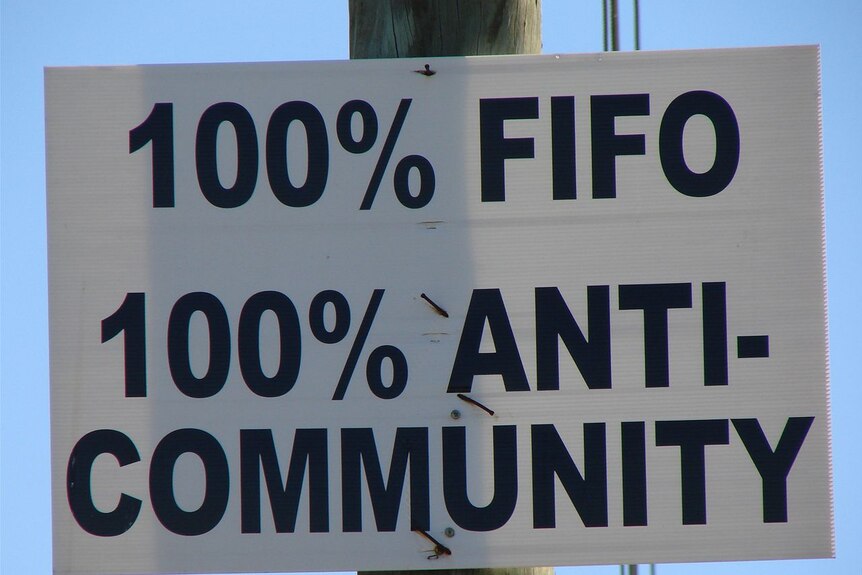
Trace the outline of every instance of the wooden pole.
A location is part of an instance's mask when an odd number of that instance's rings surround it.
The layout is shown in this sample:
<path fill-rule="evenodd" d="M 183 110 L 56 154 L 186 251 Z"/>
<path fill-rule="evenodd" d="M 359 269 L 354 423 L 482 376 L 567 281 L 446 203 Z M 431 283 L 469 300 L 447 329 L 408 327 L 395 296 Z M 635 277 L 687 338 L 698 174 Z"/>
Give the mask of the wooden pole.
<path fill-rule="evenodd" d="M 448 0 L 350 0 L 350 59 L 418 57 L 486 55 L 521 54 L 538 54 L 541 50 L 541 0 L 494 0 L 470 1 Z"/>
<path fill-rule="evenodd" d="M 538 54 L 541 50 L 541 0 L 484 0 L 480 1 L 438 0 L 350 0 L 350 59 L 525 54 Z M 553 567 L 434 570 L 426 573 L 440 575 L 553 575 Z M 401 575 L 396 571 L 383 571 L 373 575 Z M 372 572 L 360 572 L 359 575 L 371 575 Z"/>

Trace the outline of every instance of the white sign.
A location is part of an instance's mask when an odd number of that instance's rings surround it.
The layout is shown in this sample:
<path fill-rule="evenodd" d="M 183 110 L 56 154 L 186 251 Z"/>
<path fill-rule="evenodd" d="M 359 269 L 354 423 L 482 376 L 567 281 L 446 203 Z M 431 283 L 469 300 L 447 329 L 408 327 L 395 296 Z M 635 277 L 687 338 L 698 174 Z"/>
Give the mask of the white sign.
<path fill-rule="evenodd" d="M 417 60 L 77 68 L 46 70 L 54 547 L 55 573 L 142 573 L 424 569 L 822 557 L 834 554 L 827 381 L 818 51 L 814 46 L 750 50 Z"/>

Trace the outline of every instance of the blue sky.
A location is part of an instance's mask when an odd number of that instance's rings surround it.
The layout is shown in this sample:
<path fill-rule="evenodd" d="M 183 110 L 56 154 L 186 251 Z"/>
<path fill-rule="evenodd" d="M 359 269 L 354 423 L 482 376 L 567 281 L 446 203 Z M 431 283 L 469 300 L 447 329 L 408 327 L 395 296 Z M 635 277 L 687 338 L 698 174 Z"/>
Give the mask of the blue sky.
<path fill-rule="evenodd" d="M 348 55 L 347 1 L 327 0 L 313 2 L 252 0 L 242 3 L 219 0 L 181 0 L 173 2 L 108 1 L 2 0 L 0 119 L 0 257 L 2 264 L 0 308 L 0 406 L 0 472 L 0 572 L 44 574 L 51 573 L 48 329 L 44 145 L 43 66 L 346 59 Z M 862 473 L 862 425 L 857 413 L 862 404 L 862 339 L 858 330 L 862 317 L 858 297 L 862 276 L 862 173 L 860 169 L 862 118 L 858 101 L 862 92 L 861 36 L 862 4 L 855 0 L 815 2 L 808 0 L 642 0 L 641 5 L 642 49 L 655 50 L 803 44 L 821 44 L 830 358 L 837 560 L 658 566 L 658 573 L 859 573 L 862 565 L 862 498 L 856 481 Z M 543 0 L 544 53 L 593 53 L 602 49 L 601 0 Z M 622 1 L 622 49 L 632 49 L 631 3 Z M 619 567 L 559 568 L 557 573 L 617 573 Z"/>

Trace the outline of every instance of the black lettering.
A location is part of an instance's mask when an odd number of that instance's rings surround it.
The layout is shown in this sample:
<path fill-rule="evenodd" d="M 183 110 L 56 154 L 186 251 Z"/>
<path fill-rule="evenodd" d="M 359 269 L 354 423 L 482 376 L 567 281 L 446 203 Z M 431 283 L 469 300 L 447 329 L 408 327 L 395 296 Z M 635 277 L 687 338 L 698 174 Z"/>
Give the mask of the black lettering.
<path fill-rule="evenodd" d="M 702 302 L 704 370 L 704 382 L 705 386 L 728 385 L 727 319 L 726 304 L 726 284 L 722 282 L 702 283 Z"/>
<path fill-rule="evenodd" d="M 72 451 L 68 462 L 66 483 L 69 506 L 77 522 L 84 530 L 93 535 L 107 537 L 120 535 L 130 529 L 137 519 L 142 502 L 138 499 L 121 492 L 118 504 L 112 511 L 106 512 L 100 511 L 95 505 L 92 498 L 91 474 L 94 461 L 100 454 L 109 454 L 114 456 L 121 467 L 140 461 L 139 453 L 131 439 L 119 431 L 108 429 L 91 431 L 78 441 Z"/>
<path fill-rule="evenodd" d="M 536 322 L 537 390 L 559 390 L 559 339 L 563 341 L 570 355 L 575 362 L 589 389 L 611 389 L 611 352 L 609 286 L 589 286 L 587 290 L 588 306 L 588 322 L 589 342 L 584 336 L 558 289 L 554 287 L 535 288 Z"/>
<path fill-rule="evenodd" d="M 501 375 L 506 391 L 529 391 L 529 385 L 502 297 L 499 289 L 475 289 L 472 295 L 447 389 L 448 393 L 471 392 L 473 379 L 477 375 Z M 480 353 L 481 340 L 486 320 L 494 342 L 495 352 Z"/>
<path fill-rule="evenodd" d="M 467 488 L 467 473 L 466 432 L 464 427 L 444 427 L 442 431 L 443 465 L 443 480 L 444 498 L 447 510 L 454 522 L 462 528 L 472 531 L 491 531 L 502 527 L 512 515 L 517 501 L 518 482 L 517 471 L 516 426 L 493 426 L 493 446 L 494 492 L 491 502 L 483 507 L 476 507 L 470 501 Z"/>
<path fill-rule="evenodd" d="M 576 199 L 576 166 L 575 143 L 575 98 L 571 96 L 551 98 L 552 167 L 553 199 L 557 200 Z"/>
<path fill-rule="evenodd" d="M 814 417 L 790 417 L 787 422 L 776 447 L 773 452 L 757 419 L 733 419 L 732 422 L 762 479 L 763 515 L 763 523 L 787 523 L 787 490 L 786 479 L 813 422 Z"/>
<path fill-rule="evenodd" d="M 737 357 L 742 358 L 762 358 L 769 357 L 769 335 L 751 335 L 749 336 L 737 336 Z"/>
<path fill-rule="evenodd" d="M 388 480 L 384 482 L 372 428 L 341 429 L 342 451 L 342 480 L 343 532 L 362 532 L 361 487 L 362 464 L 364 468 L 378 532 L 395 531 L 399 512 L 408 461 L 410 466 L 410 530 L 430 528 L 428 429 L 424 428 L 397 428 L 389 471 Z"/>
<path fill-rule="evenodd" d="M 175 304 L 170 315 L 168 327 L 168 356 L 170 372 L 177 388 L 188 397 L 199 398 L 208 398 L 219 392 L 226 383 L 231 361 L 231 338 L 229 322 L 225 308 L 217 297 L 207 292 L 194 292 L 182 296 Z M 202 312 L 206 318 L 209 331 L 209 363 L 206 374 L 199 378 L 192 372 L 189 343 L 189 334 L 191 318 L 195 312 Z"/>
<path fill-rule="evenodd" d="M 103 344 L 121 333 L 124 333 L 124 359 L 125 397 L 147 397 L 146 344 L 146 328 L 145 293 L 128 293 L 121 306 L 110 316 L 101 321 L 101 340 Z"/>
<path fill-rule="evenodd" d="M 199 535 L 209 532 L 219 523 L 225 512 L 229 496 L 229 472 L 227 460 L 223 449 L 218 440 L 211 435 L 199 429 L 187 428 L 171 432 L 162 439 L 154 450 L 150 466 L 149 482 L 152 505 L 157 517 L 164 527 L 176 534 L 190 536 Z M 186 453 L 192 453 L 198 456 L 203 464 L 205 475 L 205 492 L 203 501 L 198 509 L 193 511 L 186 511 L 179 506 L 174 493 L 174 468 L 179 457 Z"/>
<path fill-rule="evenodd" d="M 647 520 L 646 456 L 645 427 L 644 422 L 622 422 L 621 427 L 622 472 L 623 506 L 624 526 L 647 526 Z"/>
<path fill-rule="evenodd" d="M 669 183 L 682 194 L 692 197 L 706 197 L 714 195 L 725 189 L 733 179 L 739 163 L 740 147 L 739 127 L 733 110 L 726 100 L 717 94 L 707 91 L 692 91 L 678 96 L 667 108 L 661 122 L 659 140 L 659 151 L 662 168 Z M 711 168 L 703 173 L 695 173 L 688 168 L 684 156 L 683 136 L 685 125 L 693 115 L 704 115 L 713 123 L 716 142 L 715 158 Z"/>
<path fill-rule="evenodd" d="M 645 138 L 643 134 L 618 135 L 615 131 L 615 118 L 622 116 L 642 116 L 649 115 L 649 94 L 626 94 L 622 95 L 597 95 L 591 97 L 591 118 L 593 198 L 616 198 L 616 157 L 623 155 L 645 155 Z"/>
<path fill-rule="evenodd" d="M 284 293 L 273 291 L 264 291 L 251 296 L 243 307 L 240 317 L 238 332 L 238 353 L 241 372 L 246 385 L 257 395 L 264 397 L 279 397 L 290 391 L 297 381 L 301 360 L 301 330 L 297 311 L 291 300 Z M 269 310 L 276 316 L 279 328 L 279 362 L 277 372 L 271 377 L 266 375 L 260 362 L 260 325 L 263 314 Z"/>
<path fill-rule="evenodd" d="M 680 446 L 681 485 L 682 499 L 682 521 L 684 525 L 706 524 L 706 482 L 705 445 L 724 445 L 729 443 L 728 420 L 689 420 L 687 421 L 659 421 L 655 422 L 656 446 Z"/>
<path fill-rule="evenodd" d="M 555 528 L 555 476 L 559 478 L 570 499 L 586 527 L 603 527 L 608 525 L 607 469 L 605 423 L 585 423 L 583 427 L 584 439 L 584 476 L 580 473 L 554 426 L 549 424 L 531 426 L 532 456 L 533 528 Z"/>
<path fill-rule="evenodd" d="M 331 290 L 324 290 L 317 294 L 310 304 L 308 316 L 309 325 L 315 338 L 322 343 L 332 344 L 342 341 L 349 331 L 350 323 L 350 306 L 344 295 L 337 291 Z M 327 304 L 332 304 L 334 324 L 332 330 L 327 329 L 325 321 Z"/>
<path fill-rule="evenodd" d="M 322 196 L 328 179 L 329 159 L 328 139 L 324 120 L 318 109 L 312 104 L 302 101 L 293 101 L 282 104 L 273 112 L 268 125 L 266 139 L 266 160 L 268 180 L 273 193 L 282 204 L 292 207 L 305 207 L 313 204 Z M 296 187 L 291 180 L 288 159 L 288 131 L 294 120 L 302 124 L 306 134 L 307 165 L 306 178 L 302 185 Z"/>
<path fill-rule="evenodd" d="M 338 112 L 336 124 L 336 131 L 339 142 L 344 149 L 351 153 L 356 154 L 364 153 L 371 149 L 377 138 L 378 128 L 378 121 L 375 109 L 365 100 L 352 100 L 345 103 Z M 353 136 L 352 127 L 352 120 L 355 113 L 361 117 L 362 135 L 358 140 Z"/>
<path fill-rule="evenodd" d="M 669 309 L 692 308 L 691 284 L 685 283 L 674 284 L 636 284 L 619 286 L 619 309 L 624 310 L 643 310 L 644 322 L 645 387 L 669 387 L 668 313 Z"/>
<path fill-rule="evenodd" d="M 221 102 L 211 106 L 202 114 L 197 130 L 195 156 L 198 181 L 202 193 L 212 205 L 222 208 L 236 208 L 246 203 L 252 195 L 256 186 L 258 171 L 258 147 L 256 130 L 253 119 L 247 109 L 238 103 L 230 102 Z M 237 158 L 236 178 L 232 186 L 226 188 L 220 180 L 219 176 L 217 147 L 218 143 L 218 132 L 223 122 L 231 123 L 236 134 Z"/>
<path fill-rule="evenodd" d="M 310 532 L 329 532 L 329 503 L 327 429 L 296 429 L 286 481 L 282 485 L 282 478 L 271 429 L 242 429 L 240 433 L 241 465 L 241 520 L 243 533 L 261 533 L 260 486 L 260 471 L 262 466 L 276 532 L 289 534 L 294 532 L 304 477 L 308 467 L 308 477 Z"/>
<path fill-rule="evenodd" d="M 151 141 L 153 204 L 153 208 L 174 207 L 175 203 L 173 114 L 172 103 L 155 103 L 150 115 L 142 124 L 129 131 L 129 153 L 134 153 Z"/>
<path fill-rule="evenodd" d="M 527 158 L 534 158 L 534 138 L 504 138 L 504 124 L 505 120 L 526 119 L 534 119 L 539 117 L 538 98 L 510 98 L 480 99 L 481 202 L 505 202 L 505 172 L 504 163 L 506 159 Z"/>

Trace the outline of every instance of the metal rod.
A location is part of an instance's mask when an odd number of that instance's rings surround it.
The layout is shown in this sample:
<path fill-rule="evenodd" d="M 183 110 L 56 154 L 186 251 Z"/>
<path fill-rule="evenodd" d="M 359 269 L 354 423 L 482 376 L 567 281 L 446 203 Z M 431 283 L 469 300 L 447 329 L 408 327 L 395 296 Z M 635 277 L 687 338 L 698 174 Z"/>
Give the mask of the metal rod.
<path fill-rule="evenodd" d="M 608 51 L 608 4 L 609 0 L 602 0 L 603 34 L 603 51 Z M 620 575 L 624 575 L 621 571 Z"/>
<path fill-rule="evenodd" d="M 619 51 L 619 29 L 618 6 L 618 0 L 610 0 L 611 35 L 611 51 Z"/>
<path fill-rule="evenodd" d="M 634 0 L 634 32 L 635 50 L 640 50 L 640 28 L 639 5 L 639 0 Z"/>

